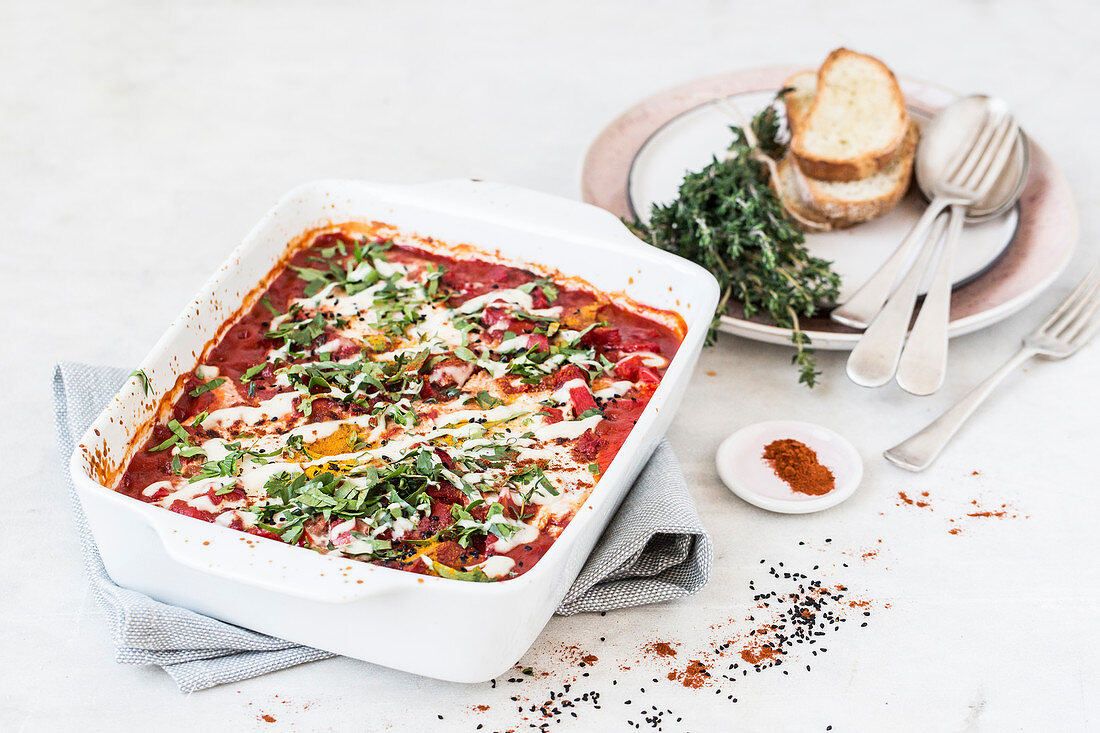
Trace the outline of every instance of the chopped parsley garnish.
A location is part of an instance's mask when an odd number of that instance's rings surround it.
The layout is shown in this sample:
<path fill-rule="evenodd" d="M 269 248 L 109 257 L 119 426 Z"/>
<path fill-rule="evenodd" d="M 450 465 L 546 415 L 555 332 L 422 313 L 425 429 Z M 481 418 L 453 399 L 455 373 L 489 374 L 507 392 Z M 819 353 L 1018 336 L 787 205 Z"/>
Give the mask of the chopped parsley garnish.
<path fill-rule="evenodd" d="M 148 396 L 151 390 L 149 377 L 147 375 L 142 369 L 137 369 L 127 376 L 136 378 L 141 386 L 144 395 Z"/>
<path fill-rule="evenodd" d="M 313 314 L 310 318 L 302 317 L 304 312 L 301 305 L 295 303 L 288 312 L 287 317 L 265 334 L 265 338 L 283 341 L 281 349 L 286 351 L 288 356 L 295 358 L 300 358 L 306 356 L 306 351 L 312 347 L 313 343 L 325 333 L 330 323 L 320 312 Z M 332 323 L 338 327 L 346 326 L 346 321 L 338 318 Z"/>
<path fill-rule="evenodd" d="M 484 389 L 474 395 L 477 402 L 483 409 L 489 409 L 504 404 L 504 401 L 494 396 Z"/>
<path fill-rule="evenodd" d="M 227 379 L 223 377 L 218 377 L 200 385 L 188 393 L 192 397 L 197 397 L 206 392 L 216 389 L 227 381 Z"/>
<path fill-rule="evenodd" d="M 206 461 L 199 472 L 189 479 L 190 483 L 213 478 L 235 478 L 238 474 L 240 462 L 246 457 L 251 461 L 258 464 L 264 464 L 271 458 L 281 454 L 283 449 L 277 449 L 270 452 L 259 451 L 249 448 L 241 448 L 240 442 L 227 443 L 224 447 L 228 452 L 224 458 L 216 461 Z M 180 455 L 187 457 L 186 450 L 180 451 Z M 202 450 L 198 449 L 201 455 Z"/>
<path fill-rule="evenodd" d="M 546 277 L 539 277 L 532 281 L 519 286 L 519 290 L 526 293 L 531 293 L 536 287 L 540 289 L 548 301 L 552 303 L 557 298 L 558 292 L 552 281 Z"/>
<path fill-rule="evenodd" d="M 176 419 L 171 419 L 167 424 L 167 428 L 172 432 L 172 436 L 167 439 L 153 448 L 149 449 L 149 452 L 159 452 L 177 444 L 188 447 L 193 446 L 190 435 Z M 196 424 L 201 421 L 196 420 Z"/>
<path fill-rule="evenodd" d="M 438 576 L 481 582 L 492 581 L 479 564 L 531 525 L 540 504 L 587 482 L 558 472 L 571 458 L 567 438 L 539 438 L 541 425 L 561 419 L 560 398 L 522 397 L 523 392 L 559 390 L 561 381 L 546 378 L 573 365 L 589 379 L 610 375 L 613 364 L 585 340 L 599 306 L 586 310 L 539 309 L 513 291 L 496 300 L 479 296 L 477 303 L 443 279 L 444 268 L 429 261 L 387 260 L 392 243 L 340 240 L 310 250 L 291 267 L 305 298 L 288 298 L 281 314 L 266 295 L 258 301 L 273 314 L 262 332 L 268 354 L 236 378 L 195 373 L 199 383 L 187 393 L 194 397 L 211 392 L 218 409 L 227 409 L 218 425 L 197 435 L 232 434 L 230 439 L 211 437 L 198 446 L 189 432 L 199 428 L 207 413 L 166 424 L 172 435 L 150 451 L 171 450 L 170 470 L 189 483 L 211 481 L 213 497 L 228 497 L 224 508 L 252 514 L 255 527 L 290 543 L 358 559 L 401 566 L 422 563 Z M 224 384 L 247 384 L 249 398 L 260 388 L 280 396 L 269 413 L 256 409 L 257 400 L 220 400 Z M 558 300 L 560 291 L 550 277 L 535 277 L 516 288 L 541 304 Z M 263 481 L 263 497 L 244 496 L 242 488 Z M 598 408 L 576 414 L 577 421 L 603 415 Z M 424 421 L 434 421 L 421 431 L 401 431 Z M 240 407 L 239 419 L 227 411 Z M 598 476 L 597 463 L 587 469 Z"/>
<path fill-rule="evenodd" d="M 403 425 L 412 425 L 418 422 L 415 411 L 411 408 L 411 399 L 417 396 L 423 388 L 421 373 L 430 355 L 426 350 L 415 354 L 400 354 L 392 361 L 377 361 L 361 358 L 349 364 L 329 361 L 290 365 L 279 369 L 278 373 L 286 377 L 290 385 L 304 395 L 297 409 L 305 416 L 312 414 L 312 401 L 321 398 L 335 399 L 346 404 L 354 404 L 374 409 L 374 414 L 385 414 Z"/>
<path fill-rule="evenodd" d="M 550 482 L 543 469 L 537 465 L 533 465 L 520 472 L 512 475 L 511 480 L 518 488 L 523 504 L 529 503 L 535 494 L 540 493 L 551 496 L 557 496 L 561 492 Z"/>
<path fill-rule="evenodd" d="M 276 474 L 263 486 L 272 502 L 250 509 L 259 516 L 261 525 L 291 543 L 299 541 L 306 523 L 314 519 L 360 519 L 382 530 L 392 527 L 397 520 L 404 520 L 414 527 L 430 509 L 431 501 L 425 490 L 439 480 L 437 467 L 426 471 L 423 460 L 417 461 L 423 450 L 412 452 L 394 463 L 382 466 L 369 465 L 361 466 L 346 474 L 327 470 L 315 474 L 282 472 Z M 379 549 L 366 554 L 383 558 L 385 550 Z"/>
<path fill-rule="evenodd" d="M 266 294 L 260 300 L 261 304 L 265 306 L 271 313 L 273 317 L 277 317 L 283 314 L 275 308 Z"/>
<path fill-rule="evenodd" d="M 484 500 L 478 498 L 468 505 L 454 504 L 450 507 L 454 523 L 444 532 L 445 536 L 454 540 L 462 547 L 468 547 L 475 536 L 492 534 L 501 539 L 508 539 L 519 531 L 519 527 L 505 517 L 503 505 L 495 502 L 488 504 L 485 519 L 479 521 L 470 511 L 486 504 Z"/>
<path fill-rule="evenodd" d="M 469 570 L 458 570 L 445 565 L 441 563 L 433 562 L 426 558 L 424 559 L 428 561 L 429 567 L 441 577 L 451 579 L 475 582 L 492 582 L 493 579 L 486 575 L 482 569 L 476 567 Z"/>
<path fill-rule="evenodd" d="M 369 242 L 364 237 L 353 243 L 352 254 L 343 267 L 332 261 L 336 254 L 346 257 L 347 247 L 343 242 L 320 251 L 320 257 L 310 257 L 310 261 L 322 265 L 321 269 L 315 268 L 291 267 L 307 283 L 304 292 L 306 298 L 312 297 L 325 288 L 340 287 L 348 296 L 353 296 L 376 284 L 383 277 L 373 264 L 377 258 L 385 261 L 383 254 L 394 245 L 391 239 L 381 242 Z"/>
<path fill-rule="evenodd" d="M 246 370 L 241 376 L 241 382 L 249 382 L 251 381 L 262 372 L 267 365 L 267 362 L 263 362 L 253 366 Z"/>

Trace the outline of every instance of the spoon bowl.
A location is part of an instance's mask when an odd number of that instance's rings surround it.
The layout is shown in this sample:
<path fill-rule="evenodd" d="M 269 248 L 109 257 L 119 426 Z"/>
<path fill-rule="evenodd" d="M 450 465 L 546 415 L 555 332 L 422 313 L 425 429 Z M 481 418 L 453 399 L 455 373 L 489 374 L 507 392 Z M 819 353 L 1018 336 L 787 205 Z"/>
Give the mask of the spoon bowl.
<path fill-rule="evenodd" d="M 962 98 L 939 111 L 923 130 L 914 167 L 916 181 L 923 195 L 931 201 L 935 196 L 935 183 L 944 179 L 958 150 L 975 137 L 990 112 L 1005 113 L 1008 108 L 1004 100 L 984 95 L 973 95 Z M 1025 187 L 1029 162 L 1029 153 L 1026 135 L 1021 131 L 1017 137 L 1016 147 L 989 192 L 979 200 L 969 206 L 966 217 L 966 223 L 979 223 L 1002 215 L 1016 204 Z"/>

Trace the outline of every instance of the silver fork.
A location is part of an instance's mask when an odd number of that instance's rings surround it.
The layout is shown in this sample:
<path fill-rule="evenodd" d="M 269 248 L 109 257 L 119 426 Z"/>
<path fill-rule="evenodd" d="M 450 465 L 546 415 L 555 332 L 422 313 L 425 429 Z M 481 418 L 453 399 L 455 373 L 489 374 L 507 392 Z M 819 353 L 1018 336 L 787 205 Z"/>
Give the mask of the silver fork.
<path fill-rule="evenodd" d="M 918 290 L 936 250 L 938 237 L 932 236 L 925 241 L 916 262 L 879 312 L 870 314 L 873 318 L 847 362 L 847 372 L 852 381 L 866 387 L 882 387 L 895 376 L 915 306 Z M 985 196 L 999 177 L 1008 156 L 1016 144 L 1018 129 L 1011 114 L 988 114 L 972 146 L 954 161 L 946 180 L 937 182 L 933 187 L 935 197 L 921 221 L 933 213 L 933 218 L 946 206 L 950 205 L 960 225 L 966 207 Z M 870 281 L 849 302 L 834 311 L 833 317 L 844 322 L 853 315 L 853 309 L 861 307 Z M 944 243 L 944 251 L 953 244 L 950 240 Z"/>
<path fill-rule="evenodd" d="M 951 264 L 968 208 L 957 203 L 951 207 L 949 224 L 929 288 L 898 363 L 896 381 L 904 390 L 917 395 L 929 395 L 939 390 L 945 380 L 947 363 L 949 316 L 952 291 Z M 984 198 L 993 181 L 997 179 L 1009 157 L 1016 148 L 1019 136 L 1019 128 L 1012 115 L 1007 115 L 988 140 L 989 149 L 996 149 L 996 158 L 991 161 L 985 173 L 976 167 L 972 168 L 967 185 L 987 185 L 978 196 Z"/>
<path fill-rule="evenodd" d="M 1100 264 L 1096 264 L 1086 277 L 1044 322 L 1025 338 L 1021 349 L 1003 365 L 940 417 L 918 433 L 884 452 L 884 457 L 899 467 L 912 471 L 922 471 L 932 463 L 973 412 L 979 407 L 999 383 L 1019 366 L 1036 356 L 1057 360 L 1066 358 L 1074 354 L 1092 338 L 1100 327 L 1100 319 L 1096 316 L 1100 307 Z"/>
<path fill-rule="evenodd" d="M 942 211 L 953 204 L 969 204 L 976 200 L 971 189 L 961 187 L 978 162 L 978 157 L 986 148 L 999 118 L 987 114 L 984 124 L 968 145 L 961 146 L 944 170 L 950 172 L 945 181 L 939 181 L 933 188 L 934 197 L 918 221 L 891 255 L 852 297 L 831 312 L 830 317 L 837 322 L 856 328 L 866 328 L 881 309 L 890 294 L 903 266 L 911 259 L 912 250 L 924 241 L 933 223 Z"/>

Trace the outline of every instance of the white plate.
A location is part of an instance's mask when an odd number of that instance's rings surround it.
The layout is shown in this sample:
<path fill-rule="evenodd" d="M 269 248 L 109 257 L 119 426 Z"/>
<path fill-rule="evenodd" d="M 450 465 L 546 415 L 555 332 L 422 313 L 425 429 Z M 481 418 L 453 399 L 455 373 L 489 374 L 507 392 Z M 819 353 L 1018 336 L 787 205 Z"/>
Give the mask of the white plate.
<path fill-rule="evenodd" d="M 771 421 L 753 424 L 740 429 L 723 441 L 716 454 L 717 469 L 722 480 L 733 493 L 754 506 L 778 513 L 801 514 L 819 511 L 835 506 L 851 496 L 862 480 L 863 470 L 862 460 L 852 444 L 837 432 L 815 424 L 796 421 Z M 835 488 L 827 494 L 818 496 L 802 494 L 791 489 L 763 458 L 764 449 L 770 442 L 782 439 L 798 440 L 814 450 L 820 463 L 831 470 L 835 479 Z"/>
<path fill-rule="evenodd" d="M 659 93 L 635 105 L 609 124 L 591 144 L 582 169 L 581 188 L 584 200 L 607 209 L 621 217 L 632 219 L 634 207 L 647 214 L 651 202 L 672 200 L 686 170 L 698 170 L 730 143 L 729 125 L 736 122 L 713 105 L 716 99 L 731 99 L 746 116 L 765 106 L 788 77 L 803 69 L 794 65 L 740 70 L 694 81 Z M 1077 239 L 1077 218 L 1072 195 L 1061 173 L 1035 140 L 1029 138 L 1030 166 L 1026 186 L 1018 207 L 1003 218 L 968 230 L 955 267 L 956 288 L 952 298 L 949 333 L 952 338 L 994 324 L 1026 306 L 1055 280 L 1070 259 Z M 812 252 L 834 261 L 844 280 L 843 292 L 851 292 L 892 252 L 912 221 L 919 201 L 913 193 L 893 214 L 846 231 L 808 236 Z M 720 320 L 720 330 L 755 340 L 790 345 L 791 330 L 770 325 L 764 317 L 744 318 L 740 303 L 734 302 Z M 800 322 L 815 348 L 849 350 L 859 341 L 860 332 L 831 321 L 824 312 Z M 943 88 L 904 78 L 900 83 L 915 120 L 926 120 L 959 96 Z"/>

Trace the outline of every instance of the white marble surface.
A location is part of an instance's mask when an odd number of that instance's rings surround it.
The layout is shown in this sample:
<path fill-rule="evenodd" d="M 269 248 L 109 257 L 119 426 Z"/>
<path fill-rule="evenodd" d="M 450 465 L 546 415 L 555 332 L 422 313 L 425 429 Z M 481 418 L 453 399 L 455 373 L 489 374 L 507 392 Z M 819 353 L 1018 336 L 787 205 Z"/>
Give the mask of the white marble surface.
<path fill-rule="evenodd" d="M 444 684 L 341 658 L 183 697 L 160 670 L 116 665 L 104 621 L 86 592 L 54 445 L 48 378 L 57 359 L 134 365 L 226 253 L 280 194 L 301 181 L 330 176 L 406 181 L 479 176 L 576 197 L 578 164 L 590 138 L 623 108 L 652 92 L 695 77 L 750 65 L 818 60 L 840 43 L 883 56 L 900 74 L 1002 95 L 1065 171 L 1080 207 L 1082 246 L 1071 267 L 1078 272 L 1096 256 L 1100 221 L 1100 139 L 1091 120 L 1100 111 L 1088 90 L 1100 27 L 1090 2 L 750 3 L 693 2 L 415 3 L 18 2 L 0 2 L 0 270 L 4 271 L 1 370 L 7 419 L 0 422 L 5 539 L 0 571 L 0 730 L 455 730 L 527 728 L 508 697 L 540 700 L 567 675 L 590 672 L 574 689 L 603 691 L 603 707 L 578 706 L 560 730 L 623 730 L 642 700 L 667 710 L 663 730 L 1081 730 L 1096 726 L 1100 696 L 1100 564 L 1096 563 L 1098 346 L 1063 364 L 1035 363 L 1013 377 L 932 471 L 910 476 L 884 463 L 879 451 L 924 423 L 1003 359 L 1071 283 L 1068 274 L 1036 306 L 994 328 L 954 342 L 949 383 L 940 395 L 917 400 L 892 387 L 868 392 L 846 382 L 842 355 L 823 354 L 824 383 L 812 393 L 795 385 L 787 350 L 726 337 L 706 354 L 670 435 L 717 545 L 715 576 L 706 591 L 680 603 L 553 620 L 523 661 L 537 677 L 496 687 Z M 873 608 L 865 628 L 856 613 L 816 657 L 797 646 L 784 666 L 697 691 L 667 680 L 668 665 L 638 657 L 645 642 L 680 641 L 679 669 L 717 639 L 750 629 L 751 581 L 764 588 L 768 566 L 779 564 L 845 586 Z M 842 432 L 858 445 L 868 466 L 863 486 L 844 506 L 812 516 L 774 516 L 740 502 L 720 485 L 711 461 L 718 442 L 736 427 L 769 417 L 816 421 Z M 963 518 L 972 501 L 1016 508 L 1016 519 Z M 562 662 L 562 646 L 576 643 L 600 660 L 584 670 Z M 931 509 L 898 505 L 898 491 L 930 494 Z M 710 627 L 731 618 L 730 634 Z"/>

